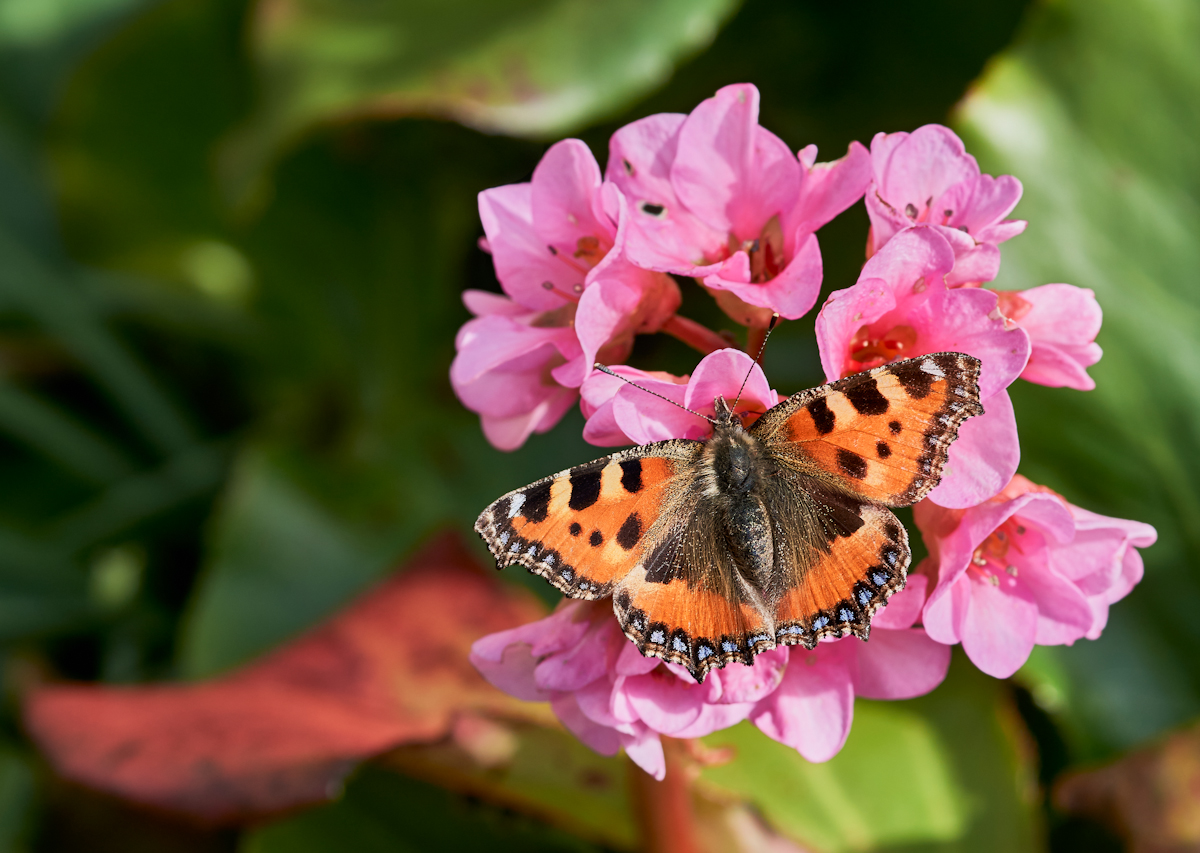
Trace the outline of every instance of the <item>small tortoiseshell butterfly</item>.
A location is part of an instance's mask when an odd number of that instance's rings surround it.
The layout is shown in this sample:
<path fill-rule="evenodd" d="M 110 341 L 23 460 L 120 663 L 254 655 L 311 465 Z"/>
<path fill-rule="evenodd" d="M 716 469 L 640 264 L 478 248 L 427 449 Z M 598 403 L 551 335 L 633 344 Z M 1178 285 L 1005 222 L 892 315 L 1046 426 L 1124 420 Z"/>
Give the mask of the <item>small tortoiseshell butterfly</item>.
<path fill-rule="evenodd" d="M 747 429 L 722 398 L 717 398 L 714 434 L 705 441 L 676 439 L 635 447 L 567 470 L 502 496 L 482 513 L 475 525 L 502 568 L 517 562 L 545 578 L 571 598 L 596 599 L 611 595 L 620 625 L 642 653 L 686 666 L 696 680 L 732 661 L 751 664 L 757 654 L 780 645 L 802 644 L 812 649 L 820 638 L 854 635 L 867 640 L 873 613 L 904 585 L 910 556 L 906 530 L 885 505 L 906 506 L 921 500 L 939 481 L 949 448 L 965 419 L 984 412 L 978 400 L 979 360 L 952 352 L 927 355 L 875 368 L 793 396 L 770 409 Z"/>

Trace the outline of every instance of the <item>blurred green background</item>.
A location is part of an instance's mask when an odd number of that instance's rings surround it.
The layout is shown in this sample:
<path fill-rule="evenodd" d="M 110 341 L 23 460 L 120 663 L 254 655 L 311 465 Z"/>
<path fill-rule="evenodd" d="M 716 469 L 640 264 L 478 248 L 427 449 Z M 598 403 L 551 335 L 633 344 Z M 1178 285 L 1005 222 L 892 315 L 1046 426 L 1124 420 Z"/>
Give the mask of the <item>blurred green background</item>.
<path fill-rule="evenodd" d="M 986 171 L 1022 179 L 1028 232 L 1004 246 L 1000 288 L 1063 281 L 1094 289 L 1106 313 L 1094 393 L 1015 385 L 1024 473 L 1090 510 L 1154 523 L 1161 538 L 1146 554 L 1146 580 L 1114 611 L 1102 640 L 1042 649 L 1011 682 L 994 682 L 957 657 L 948 681 L 930 696 L 904 703 L 860 703 L 848 747 L 833 763 L 813 766 L 747 727 L 711 736 L 710 746 L 736 745 L 738 760 L 704 772 L 708 797 L 737 799 L 774 830 L 813 850 L 1120 850 L 1122 842 L 1097 824 L 1056 811 L 1047 792 L 1062 772 L 1114 757 L 1200 715 L 1200 574 L 1200 177 L 1200 3 L 1190 0 L 1078 0 L 836 4 L 753 0 L 0 0 L 0 641 L 5 693 L 0 743 L 0 850 L 236 850 L 266 853 L 336 850 L 636 850 L 633 807 L 623 786 L 567 810 L 542 792 L 543 809 L 504 807 L 377 766 L 358 772 L 336 803 L 248 830 L 208 831 L 155 816 L 57 781 L 21 732 L 19 694 L 37 676 L 121 683 L 212 676 L 256 656 L 333 613 L 441 526 L 467 531 L 481 506 L 514 486 L 599 454 L 581 441 L 578 413 L 512 455 L 493 451 L 451 392 L 447 375 L 465 287 L 498 290 L 488 257 L 477 248 L 479 190 L 528 178 L 549 141 L 579 135 L 604 163 L 610 133 L 649 112 L 688 111 L 723 84 L 750 81 L 762 90 L 762 123 L 796 149 L 813 142 L 832 160 L 853 140 L 941 121 L 953 124 Z M 790 393 L 821 381 L 810 316 L 780 329 L 765 357 L 774 387 Z M 821 231 L 826 292 L 853 284 L 862 259 L 868 220 L 860 204 Z M 662 337 L 639 339 L 631 364 L 684 373 L 697 359 L 679 343 Z M 720 328 L 722 315 L 698 288 L 686 287 L 683 313 Z M 548 597 L 537 579 L 510 578 Z"/>

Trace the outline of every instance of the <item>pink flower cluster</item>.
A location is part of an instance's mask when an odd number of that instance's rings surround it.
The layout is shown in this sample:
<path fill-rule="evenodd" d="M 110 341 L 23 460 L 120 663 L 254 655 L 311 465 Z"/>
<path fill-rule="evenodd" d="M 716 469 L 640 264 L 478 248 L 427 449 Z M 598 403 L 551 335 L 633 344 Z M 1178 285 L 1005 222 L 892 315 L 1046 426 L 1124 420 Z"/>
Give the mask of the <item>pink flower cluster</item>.
<path fill-rule="evenodd" d="M 758 124 L 758 91 L 746 84 L 725 87 L 688 115 L 659 114 L 626 125 L 613 135 L 604 176 L 586 145 L 571 139 L 552 145 L 528 182 L 481 192 L 480 214 L 503 294 L 469 291 L 464 300 L 474 316 L 460 331 L 450 379 L 464 404 L 480 414 L 488 440 L 506 450 L 551 427 L 580 399 L 587 441 L 602 446 L 708 436 L 709 426 L 672 403 L 711 415 L 716 396 L 733 399 L 748 375 L 738 408 L 761 412 L 783 399 L 749 355 L 729 346 L 729 338 L 680 315 L 679 277 L 692 279 L 711 294 L 730 319 L 746 327 L 747 349 L 753 349 L 773 314 L 792 320 L 814 308 L 823 282 L 817 230 L 863 197 L 870 220 L 866 262 L 855 284 L 832 292 L 815 318 L 821 365 L 829 381 L 902 358 L 943 351 L 965 352 L 981 360 L 980 390 L 985 414 L 964 424 L 938 487 L 915 510 L 930 556 L 874 620 L 870 643 L 851 638 L 765 652 L 752 666 L 730 665 L 697 684 L 681 667 L 642 657 L 621 632 L 607 604 L 566 603 L 547 619 L 479 640 L 471 659 L 493 683 L 523 698 L 549 700 L 562 722 L 597 751 L 622 748 L 651 774 L 663 773 L 661 736 L 697 737 L 746 719 L 814 761 L 832 757 L 847 738 L 855 695 L 895 699 L 927 693 L 945 677 L 950 645 L 958 643 L 982 671 L 1004 678 L 1021 666 L 1035 644 L 1066 644 L 1100 635 L 1110 604 L 1127 594 L 1142 576 L 1138 551 L 1155 540 L 1153 527 L 1089 513 L 1016 474 L 1020 456 L 1016 419 L 1007 388 L 1019 378 L 1053 387 L 1093 388 L 1087 368 L 1099 361 L 1100 308 L 1090 290 L 1054 283 L 1017 292 L 988 289 L 1000 269 L 1001 244 L 1023 232 L 1026 222 L 1007 219 L 1023 192 L 1016 177 L 984 175 L 952 130 L 936 125 L 874 137 L 869 150 L 855 141 L 839 161 L 817 164 L 813 145 L 793 155 L 784 142 Z M 704 353 L 692 375 L 682 377 L 625 366 L 635 334 L 669 333 Z M 590 367 L 597 358 L 664 400 Z"/>
<path fill-rule="evenodd" d="M 683 667 L 642 656 L 617 625 L 608 602 L 564 602 L 549 618 L 477 640 L 470 660 L 492 683 L 514 696 L 531 701 L 548 701 L 560 721 L 582 741 L 602 754 L 615 754 L 620 748 L 649 773 L 660 779 L 666 773 L 660 736 L 698 738 L 748 719 L 767 735 L 794 748 L 811 761 L 826 761 L 840 750 L 850 731 L 855 695 L 876 699 L 910 698 L 930 691 L 945 678 L 951 650 L 910 625 L 919 617 L 924 597 L 924 577 L 914 577 L 908 588 L 894 595 L 887 607 L 876 616 L 869 644 L 854 638 L 822 644 L 812 651 L 799 647 L 779 647 L 758 655 L 753 666 L 732 664 L 711 673 L 698 685 Z"/>

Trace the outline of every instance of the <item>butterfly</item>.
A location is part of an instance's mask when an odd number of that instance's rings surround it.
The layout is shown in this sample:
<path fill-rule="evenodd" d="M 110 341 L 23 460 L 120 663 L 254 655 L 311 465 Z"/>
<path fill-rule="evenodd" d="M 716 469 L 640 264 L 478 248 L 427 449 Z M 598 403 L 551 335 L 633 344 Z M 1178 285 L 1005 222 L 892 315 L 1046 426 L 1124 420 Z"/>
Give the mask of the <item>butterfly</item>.
<path fill-rule="evenodd" d="M 568 597 L 587 600 L 612 596 L 619 625 L 644 655 L 684 665 L 697 681 L 730 662 L 752 664 L 757 654 L 780 645 L 814 646 L 822 638 L 852 635 L 868 640 L 871 617 L 905 582 L 911 555 L 905 528 L 886 506 L 907 506 L 920 500 L 939 482 L 951 444 L 964 420 L 983 413 L 977 383 L 981 362 L 968 355 L 946 351 L 891 363 L 797 394 L 771 408 L 748 427 L 722 398 L 716 398 L 713 434 L 706 440 L 675 439 L 634 447 L 561 472 L 498 498 L 474 524 L 502 568 L 517 563 L 544 577 Z"/>

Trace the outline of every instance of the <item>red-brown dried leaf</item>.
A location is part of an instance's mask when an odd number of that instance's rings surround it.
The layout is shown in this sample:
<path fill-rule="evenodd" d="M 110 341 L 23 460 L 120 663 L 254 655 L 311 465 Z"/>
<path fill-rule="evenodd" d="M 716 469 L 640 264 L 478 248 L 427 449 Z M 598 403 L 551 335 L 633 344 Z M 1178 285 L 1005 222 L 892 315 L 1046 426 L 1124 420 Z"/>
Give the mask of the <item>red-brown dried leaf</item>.
<path fill-rule="evenodd" d="M 469 646 L 477 637 L 543 616 L 542 607 L 484 573 L 456 536 L 447 535 L 428 545 L 409 564 L 408 570 L 386 581 L 321 626 L 245 668 L 204 683 L 123 688 L 67 685 L 41 687 L 26 698 L 25 717 L 28 729 L 60 773 L 71 779 L 149 805 L 213 823 L 229 823 L 327 798 L 357 761 L 401 744 L 433 741 L 446 736 L 456 715 L 466 710 L 502 711 L 519 705 L 487 684 L 468 663 Z"/>
<path fill-rule="evenodd" d="M 1157 745 L 1134 752 L 1113 763 L 1098 769 L 1070 774 L 1055 785 L 1054 804 L 1062 811 L 1089 817 L 1109 827 L 1125 838 L 1133 853 L 1182 853 L 1200 850 L 1200 725 L 1194 725 L 1172 735 Z"/>

